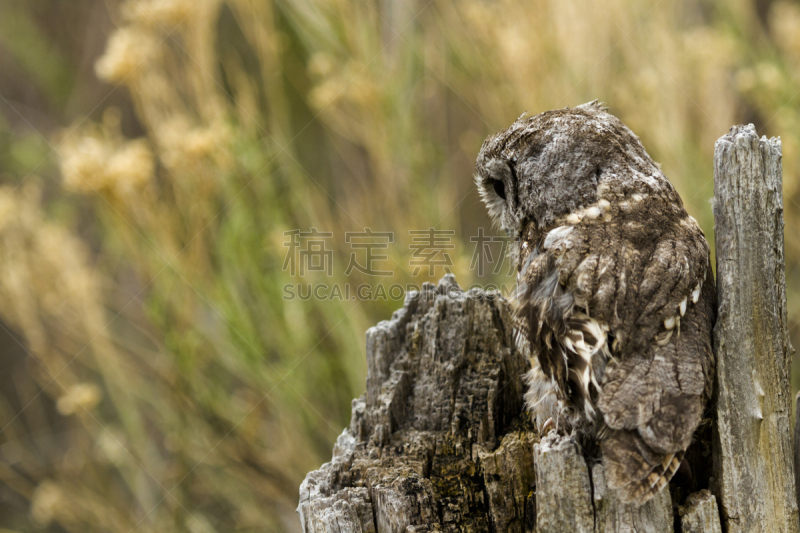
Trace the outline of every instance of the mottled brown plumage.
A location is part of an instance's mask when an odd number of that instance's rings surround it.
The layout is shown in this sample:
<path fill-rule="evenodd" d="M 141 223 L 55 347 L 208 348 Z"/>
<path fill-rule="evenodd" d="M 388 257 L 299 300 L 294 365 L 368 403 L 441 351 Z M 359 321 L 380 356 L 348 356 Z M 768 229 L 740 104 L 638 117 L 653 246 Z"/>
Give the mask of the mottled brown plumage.
<path fill-rule="evenodd" d="M 540 430 L 553 423 L 562 431 L 581 432 L 600 443 L 610 485 L 620 490 L 622 500 L 643 503 L 665 486 L 679 466 L 712 393 L 714 359 L 711 344 L 715 295 L 707 243 L 698 224 L 686 211 L 677 192 L 647 153 L 637 137 L 595 101 L 572 109 L 556 110 L 518 119 L 510 128 L 486 139 L 476 162 L 476 182 L 493 219 L 514 238 L 518 278 L 516 304 L 519 346 L 532 358 L 526 402 Z"/>

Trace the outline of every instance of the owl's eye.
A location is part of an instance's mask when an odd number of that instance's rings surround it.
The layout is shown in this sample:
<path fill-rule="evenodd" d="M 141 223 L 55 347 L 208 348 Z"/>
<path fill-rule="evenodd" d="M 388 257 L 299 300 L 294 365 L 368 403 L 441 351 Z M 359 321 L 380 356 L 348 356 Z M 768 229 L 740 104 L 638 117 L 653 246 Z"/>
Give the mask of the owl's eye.
<path fill-rule="evenodd" d="M 504 184 L 502 180 L 493 180 L 493 186 L 496 193 L 499 196 L 504 200 L 506 199 Z"/>

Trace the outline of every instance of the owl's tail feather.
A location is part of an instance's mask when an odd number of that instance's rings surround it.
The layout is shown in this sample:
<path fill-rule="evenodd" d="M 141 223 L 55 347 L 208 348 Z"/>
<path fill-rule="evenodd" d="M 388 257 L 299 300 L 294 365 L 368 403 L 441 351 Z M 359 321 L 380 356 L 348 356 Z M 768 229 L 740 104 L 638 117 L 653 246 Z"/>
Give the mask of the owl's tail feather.
<path fill-rule="evenodd" d="M 635 430 L 610 430 L 602 443 L 603 458 L 609 487 L 618 489 L 621 501 L 642 505 L 667 486 L 681 464 L 685 451 L 681 450 L 675 452 L 661 453 L 650 448 Z"/>

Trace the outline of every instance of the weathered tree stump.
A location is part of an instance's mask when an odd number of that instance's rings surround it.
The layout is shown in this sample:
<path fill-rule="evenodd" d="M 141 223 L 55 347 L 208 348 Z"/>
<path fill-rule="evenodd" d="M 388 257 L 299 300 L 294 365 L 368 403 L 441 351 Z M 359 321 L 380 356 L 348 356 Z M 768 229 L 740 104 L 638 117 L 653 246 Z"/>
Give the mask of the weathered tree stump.
<path fill-rule="evenodd" d="M 720 518 L 718 509 L 715 498 L 709 491 L 704 489 L 689 496 L 684 506 L 679 507 L 679 514 L 681 518 L 681 527 L 682 533 L 722 533 Z"/>
<path fill-rule="evenodd" d="M 712 533 L 748 531 L 799 532 L 789 420 L 789 372 L 791 353 L 786 324 L 780 148 L 779 140 L 758 139 L 752 126 L 736 126 L 717 143 L 715 158 L 715 207 L 719 313 L 714 332 L 718 382 L 709 415 L 713 421 L 714 475 L 708 490 L 685 494 L 703 486 L 676 481 L 641 508 L 623 504 L 606 485 L 602 463 L 569 437 L 537 434 L 522 409 L 523 381 L 529 362 L 515 349 L 509 305 L 500 295 L 474 290 L 462 292 L 451 275 L 408 296 L 402 309 L 367 333 L 367 393 L 353 402 L 352 421 L 337 441 L 332 461 L 308 476 L 301 486 L 298 510 L 305 533 L 538 532 L 654 532 Z M 686 455 L 698 465 L 711 462 L 701 423 L 696 444 Z M 694 469 L 694 480 L 708 475 Z M 796 450 L 800 456 L 800 432 Z"/>
<path fill-rule="evenodd" d="M 368 378 L 366 395 L 354 401 L 351 424 L 338 439 L 332 461 L 308 476 L 301 486 L 299 512 L 305 533 L 428 532 L 563 532 L 626 531 L 673 532 L 674 513 L 668 490 L 640 509 L 621 503 L 605 484 L 601 463 L 585 458 L 577 443 L 553 433 L 540 440 L 522 409 L 523 377 L 530 363 L 514 348 L 512 323 L 508 303 L 497 294 L 474 290 L 464 293 L 448 275 L 436 287 L 426 283 L 421 293 L 412 293 L 392 319 L 370 329 L 367 335 Z"/>
<path fill-rule="evenodd" d="M 402 309 L 367 333 L 368 378 L 366 394 L 354 402 L 351 424 L 338 439 L 333 461 L 308 475 L 301 487 L 300 516 L 305 532 L 349 532 L 498 531 L 531 531 L 535 517 L 532 494 L 534 479 L 532 447 L 538 438 L 522 415 L 523 377 L 529 362 L 513 348 L 512 326 L 507 303 L 499 296 L 478 291 L 462 292 L 449 275 L 437 287 L 426 283 L 421 292 L 409 294 Z"/>
<path fill-rule="evenodd" d="M 800 506 L 800 391 L 795 398 L 795 422 L 793 440 L 794 469 L 795 487 L 798 504 Z"/>
<path fill-rule="evenodd" d="M 793 457 L 790 430 L 791 400 L 789 383 L 792 351 L 788 336 L 785 279 L 781 150 L 780 139 L 759 139 L 753 126 L 737 126 L 717 141 L 715 152 L 715 228 L 718 304 L 718 316 L 714 331 L 714 342 L 717 359 L 717 430 L 715 434 L 715 488 L 728 532 L 798 532 L 800 527 L 793 471 Z"/>

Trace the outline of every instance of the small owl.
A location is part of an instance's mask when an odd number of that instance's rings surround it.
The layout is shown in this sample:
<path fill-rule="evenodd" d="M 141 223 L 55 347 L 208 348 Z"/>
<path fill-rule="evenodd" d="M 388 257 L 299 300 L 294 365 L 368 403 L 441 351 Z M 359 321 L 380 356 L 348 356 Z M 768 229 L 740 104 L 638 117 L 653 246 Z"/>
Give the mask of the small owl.
<path fill-rule="evenodd" d="M 517 289 L 514 299 L 518 346 L 531 360 L 525 403 L 541 433 L 552 428 L 586 437 L 600 447 L 610 487 L 617 488 L 623 501 L 642 504 L 665 487 L 678 469 L 712 393 L 714 362 L 711 339 L 716 298 L 707 242 L 698 224 L 686 211 L 678 193 L 646 151 L 636 135 L 595 101 L 572 109 L 552 110 L 533 117 L 522 116 L 509 128 L 485 139 L 476 163 L 476 184 L 493 220 L 516 242 L 512 256 L 517 267 Z"/>

